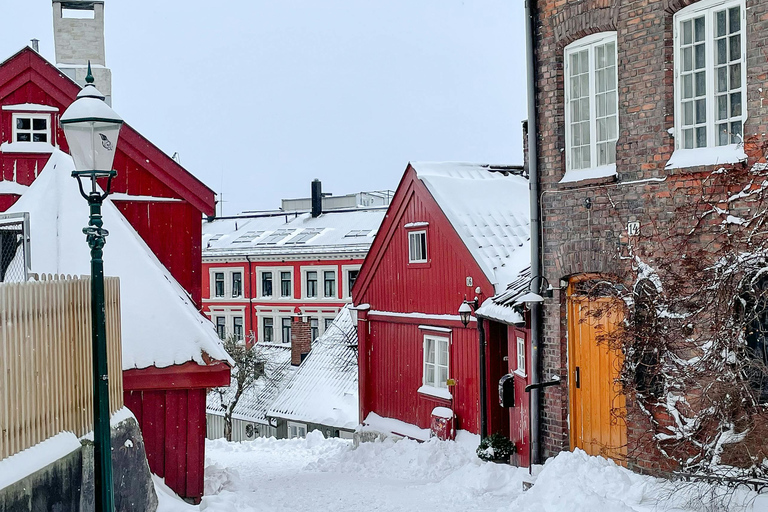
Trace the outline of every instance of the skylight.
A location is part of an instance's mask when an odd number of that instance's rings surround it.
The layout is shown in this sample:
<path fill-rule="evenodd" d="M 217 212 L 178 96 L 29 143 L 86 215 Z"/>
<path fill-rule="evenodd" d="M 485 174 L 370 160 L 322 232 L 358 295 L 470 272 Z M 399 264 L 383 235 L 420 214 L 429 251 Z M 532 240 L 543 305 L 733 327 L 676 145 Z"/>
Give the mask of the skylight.
<path fill-rule="evenodd" d="M 321 228 L 306 228 L 296 236 L 290 240 L 286 242 L 286 245 L 291 244 L 303 244 L 305 243 L 319 234 L 323 231 Z"/>
<path fill-rule="evenodd" d="M 368 235 L 371 231 L 370 229 L 366 230 L 352 230 L 345 235 L 345 239 L 347 237 L 353 238 L 354 237 L 364 237 Z"/>
<path fill-rule="evenodd" d="M 272 245 L 276 244 L 288 236 L 294 233 L 294 229 L 279 229 L 268 235 L 258 242 L 257 241 L 257 245 Z"/>
<path fill-rule="evenodd" d="M 237 238 L 231 243 L 246 243 L 251 242 L 255 239 L 262 235 L 265 232 L 264 231 L 249 231 Z"/>

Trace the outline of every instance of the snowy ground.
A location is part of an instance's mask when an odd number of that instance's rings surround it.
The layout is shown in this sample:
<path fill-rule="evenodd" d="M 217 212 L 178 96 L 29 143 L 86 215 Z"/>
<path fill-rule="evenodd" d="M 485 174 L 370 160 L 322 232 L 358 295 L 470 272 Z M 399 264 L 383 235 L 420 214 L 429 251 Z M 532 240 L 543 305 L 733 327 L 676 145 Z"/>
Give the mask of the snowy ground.
<path fill-rule="evenodd" d="M 431 441 L 424 443 L 408 440 L 367 443 L 354 450 L 350 441 L 323 438 L 319 432 L 313 432 L 305 439 L 286 440 L 264 439 L 241 443 L 228 443 L 222 440 L 208 441 L 206 465 L 206 496 L 197 508 L 181 502 L 157 479 L 156 484 L 160 501 L 159 512 L 216 511 L 243 511 L 296 512 L 330 510 L 337 512 L 358 511 L 388 511 L 449 512 L 458 511 L 603 512 L 697 511 L 704 509 L 700 499 L 709 488 L 671 488 L 668 483 L 634 474 L 604 459 L 586 456 L 583 452 L 561 454 L 546 464 L 530 490 L 522 492 L 522 481 L 528 477 L 526 469 L 481 462 L 474 454 L 477 438 L 466 434 L 456 442 Z M 732 503 L 732 510 L 768 511 L 768 497 L 739 494 Z M 748 503 L 746 507 L 736 506 L 736 502 Z"/>

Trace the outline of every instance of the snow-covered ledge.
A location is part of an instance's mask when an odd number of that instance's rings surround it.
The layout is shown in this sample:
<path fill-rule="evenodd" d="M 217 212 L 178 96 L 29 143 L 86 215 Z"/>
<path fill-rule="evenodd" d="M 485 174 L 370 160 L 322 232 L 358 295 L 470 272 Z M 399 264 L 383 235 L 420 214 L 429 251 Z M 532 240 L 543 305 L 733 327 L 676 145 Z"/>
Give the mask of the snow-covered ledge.
<path fill-rule="evenodd" d="M 572 183 L 580 181 L 603 178 L 605 178 L 617 175 L 616 164 L 606 165 L 588 169 L 575 169 L 567 170 L 565 174 L 559 183 Z"/>
<path fill-rule="evenodd" d="M 417 393 L 434 397 L 446 400 L 452 400 L 452 395 L 448 389 L 442 388 L 432 387 L 434 386 L 422 385 L 417 391 Z"/>
<path fill-rule="evenodd" d="M 52 153 L 56 148 L 52 145 L 46 142 L 3 142 L 0 146 L 0 151 L 4 153 Z"/>
<path fill-rule="evenodd" d="M 685 168 L 699 166 L 728 164 L 732 164 L 746 161 L 747 157 L 742 144 L 730 144 L 732 145 L 703 148 L 689 149 L 676 149 L 664 168 L 668 169 Z"/>

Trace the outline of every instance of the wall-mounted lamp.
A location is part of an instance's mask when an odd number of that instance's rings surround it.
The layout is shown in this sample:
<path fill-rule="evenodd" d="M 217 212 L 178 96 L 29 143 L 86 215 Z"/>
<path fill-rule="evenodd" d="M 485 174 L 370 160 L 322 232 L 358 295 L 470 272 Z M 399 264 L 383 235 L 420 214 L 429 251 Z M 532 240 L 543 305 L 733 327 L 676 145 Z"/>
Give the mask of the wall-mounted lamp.
<path fill-rule="evenodd" d="M 476 296 L 473 301 L 464 300 L 460 306 L 458 312 L 462 323 L 466 328 L 469 323 L 471 317 L 471 313 L 477 310 L 479 306 L 479 302 Z"/>
<path fill-rule="evenodd" d="M 542 281 L 537 291 L 532 288 L 533 282 L 536 278 L 531 278 L 528 283 L 528 292 L 516 299 L 516 302 L 520 304 L 525 304 L 529 309 L 531 305 L 535 303 L 542 303 L 545 298 L 553 298 L 553 289 L 548 280 L 541 275 L 538 279 Z M 544 284 L 546 281 L 546 287 Z"/>

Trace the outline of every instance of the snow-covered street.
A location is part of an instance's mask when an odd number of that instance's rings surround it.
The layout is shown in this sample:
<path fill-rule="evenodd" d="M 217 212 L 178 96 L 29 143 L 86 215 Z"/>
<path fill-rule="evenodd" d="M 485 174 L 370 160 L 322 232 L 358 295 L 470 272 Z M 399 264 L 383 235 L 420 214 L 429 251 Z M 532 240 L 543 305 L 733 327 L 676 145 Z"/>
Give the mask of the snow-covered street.
<path fill-rule="evenodd" d="M 479 461 L 474 454 L 477 438 L 470 435 L 460 436 L 458 442 L 431 441 L 424 443 L 408 440 L 367 443 L 354 450 L 351 441 L 324 438 L 316 430 L 305 439 L 279 440 L 264 438 L 242 443 L 229 443 L 222 440 L 208 441 L 206 463 L 206 495 L 198 508 L 180 502 L 157 481 L 161 512 L 208 511 L 242 511 L 297 512 L 322 510 L 349 511 L 503 511 L 524 510 L 528 512 L 649 512 L 657 510 L 688 511 L 701 510 L 701 502 L 690 501 L 690 496 L 702 495 L 703 489 L 679 490 L 662 481 L 634 474 L 602 458 L 589 457 L 583 452 L 565 452 L 546 463 L 532 489 L 522 492 L 522 481 L 527 478 L 527 469 Z M 759 497 L 744 508 L 734 506 L 733 510 L 768 510 L 768 497 Z M 739 493 L 733 503 L 753 500 L 754 496 Z"/>

